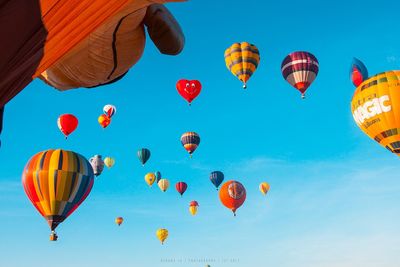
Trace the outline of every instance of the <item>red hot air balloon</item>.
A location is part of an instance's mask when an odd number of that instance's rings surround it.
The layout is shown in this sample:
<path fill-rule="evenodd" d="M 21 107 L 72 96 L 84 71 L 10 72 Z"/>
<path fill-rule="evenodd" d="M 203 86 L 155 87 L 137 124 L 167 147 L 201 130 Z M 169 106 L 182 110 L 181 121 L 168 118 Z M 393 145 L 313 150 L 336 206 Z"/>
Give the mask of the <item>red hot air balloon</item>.
<path fill-rule="evenodd" d="M 178 92 L 191 106 L 191 102 L 199 95 L 202 88 L 202 87 L 201 83 L 197 80 L 190 80 L 182 79 L 177 82 L 176 87 L 178 91 Z"/>
<path fill-rule="evenodd" d="M 177 182 L 175 186 L 177 191 L 179 192 L 182 197 L 183 195 L 187 189 L 187 184 L 184 182 Z"/>
<path fill-rule="evenodd" d="M 285 80 L 295 88 L 301 92 L 303 100 L 305 97 L 305 92 L 311 84 L 315 79 L 318 73 L 319 69 L 319 64 L 317 58 L 309 52 L 299 51 L 301 52 L 294 52 L 288 55 L 283 61 L 281 67 L 282 74 Z"/>
<path fill-rule="evenodd" d="M 70 114 L 64 114 L 60 116 L 57 121 L 57 124 L 60 130 L 65 136 L 66 139 L 77 127 L 78 125 L 78 120 L 74 115 Z"/>
<path fill-rule="evenodd" d="M 243 185 L 239 182 L 232 180 L 223 184 L 219 192 L 219 196 L 221 201 L 224 206 L 231 210 L 234 214 L 235 217 L 236 215 L 236 211 L 244 202 L 246 198 L 246 191 Z"/>

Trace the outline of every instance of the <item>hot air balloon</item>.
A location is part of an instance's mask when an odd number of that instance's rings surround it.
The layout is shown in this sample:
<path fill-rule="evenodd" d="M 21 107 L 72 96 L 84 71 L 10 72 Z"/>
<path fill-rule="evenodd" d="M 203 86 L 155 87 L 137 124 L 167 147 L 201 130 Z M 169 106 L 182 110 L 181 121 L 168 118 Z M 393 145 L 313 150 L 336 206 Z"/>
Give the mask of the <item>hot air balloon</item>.
<path fill-rule="evenodd" d="M 78 125 L 78 120 L 74 115 L 70 114 L 63 114 L 58 118 L 57 123 L 58 127 L 63 134 L 64 134 L 66 139 L 77 127 Z"/>
<path fill-rule="evenodd" d="M 181 142 L 184 147 L 190 155 L 191 158 L 192 156 L 192 154 L 197 148 L 200 143 L 200 137 L 197 133 L 193 132 L 185 132 L 181 137 Z"/>
<path fill-rule="evenodd" d="M 156 178 L 154 173 L 148 173 L 144 176 L 146 177 L 144 178 L 147 184 L 151 187 L 155 181 Z"/>
<path fill-rule="evenodd" d="M 162 178 L 158 183 L 158 185 L 161 191 L 166 192 L 169 187 L 169 183 L 168 179 Z"/>
<path fill-rule="evenodd" d="M 161 179 L 162 177 L 161 172 L 157 171 L 155 173 L 156 180 L 157 184 Z"/>
<path fill-rule="evenodd" d="M 118 81 L 141 57 L 144 49 L 146 36 L 144 28 L 147 28 L 150 37 L 160 52 L 164 54 L 173 55 L 179 54 L 184 47 L 185 39 L 179 24 L 163 3 L 181 1 L 179 0 L 137 0 L 133 1 L 123 0 L 99 0 L 93 1 L 47 0 L 29 1 L 18 0 L 9 1 L 0 7 L 1 14 L 9 14 L 2 17 L 0 28 L 0 36 L 7 36 L 7 41 L 2 43 L 2 55 L 0 69 L 2 76 L 2 83 L 0 87 L 0 109 L 34 79 L 39 77 L 47 83 L 60 90 L 65 90 L 81 87 L 91 87 L 103 85 Z M 29 15 L 25 14 L 29 9 Z"/>
<path fill-rule="evenodd" d="M 179 182 L 175 185 L 177 192 L 178 190 L 178 194 L 179 192 L 182 197 L 183 195 L 187 189 L 187 184 L 184 182 Z"/>
<path fill-rule="evenodd" d="M 222 203 L 222 204 L 233 212 L 234 216 L 236 216 L 236 211 L 244 202 L 246 198 L 246 191 L 243 185 L 239 182 L 232 180 L 230 180 L 223 184 L 219 192 L 219 196 Z"/>
<path fill-rule="evenodd" d="M 119 226 L 123 223 L 124 219 L 122 217 L 118 217 L 115 219 L 115 223 Z"/>
<path fill-rule="evenodd" d="M 50 238 L 53 242 L 57 240 L 57 236 L 55 230 L 59 224 L 63 222 L 66 218 L 74 212 L 90 193 L 94 182 L 94 175 L 92 167 L 89 162 L 82 156 L 74 152 L 57 149 L 40 152 L 35 155 L 29 160 L 24 169 L 22 176 L 22 183 L 26 194 L 39 213 L 46 219 L 52 232 Z"/>
<path fill-rule="evenodd" d="M 243 83 L 243 88 L 246 89 L 247 87 L 247 82 L 256 70 L 259 64 L 260 60 L 260 54 L 258 48 L 254 45 L 247 42 L 243 42 L 241 43 L 235 43 L 225 51 L 225 62 L 227 67 L 232 73 L 234 75 Z"/>
<path fill-rule="evenodd" d="M 98 117 L 98 122 L 102 128 L 104 128 L 108 127 L 108 126 L 111 122 L 111 120 L 107 115 L 103 114 Z"/>
<path fill-rule="evenodd" d="M 137 155 L 139 160 L 142 164 L 144 166 L 146 162 L 147 162 L 151 155 L 150 150 L 146 148 L 142 148 L 137 151 Z"/>
<path fill-rule="evenodd" d="M 305 97 L 305 93 L 311 84 L 315 79 L 318 73 L 319 69 L 319 64 L 317 58 L 309 52 L 299 51 L 301 52 L 294 52 L 288 55 L 283 61 L 281 67 L 282 74 L 285 80 L 295 88 L 301 92 L 303 100 Z"/>
<path fill-rule="evenodd" d="M 198 205 L 199 206 L 197 201 L 191 201 L 189 205 L 189 211 L 193 216 L 197 214 L 198 209 Z"/>
<path fill-rule="evenodd" d="M 270 189 L 270 185 L 266 182 L 262 182 L 259 186 L 259 189 L 263 195 L 266 195 Z"/>
<path fill-rule="evenodd" d="M 115 163 L 115 159 L 111 157 L 106 157 L 104 160 L 105 167 L 106 166 L 109 168 L 113 167 Z"/>
<path fill-rule="evenodd" d="M 191 102 L 199 95 L 202 88 L 202 87 L 201 83 L 197 80 L 190 80 L 182 79 L 177 82 L 176 87 L 178 91 L 178 92 L 191 106 Z"/>
<path fill-rule="evenodd" d="M 162 229 L 158 229 L 156 233 L 157 238 L 158 238 L 163 245 L 164 242 L 167 238 L 169 234 L 167 229 L 161 228 Z"/>
<path fill-rule="evenodd" d="M 351 108 L 354 120 L 363 132 L 390 151 L 400 156 L 400 75 L 400 71 L 396 70 L 381 73 L 371 77 L 358 86 L 351 102 Z"/>
<path fill-rule="evenodd" d="M 95 177 L 96 176 L 100 176 L 104 168 L 104 163 L 101 155 L 96 155 L 89 159 L 89 161 L 93 169 Z"/>
<path fill-rule="evenodd" d="M 110 118 L 114 116 L 116 112 L 116 107 L 113 105 L 108 104 L 103 107 L 103 111 L 106 116 Z"/>
<path fill-rule="evenodd" d="M 365 80 L 368 78 L 368 71 L 364 64 L 359 60 L 357 58 L 353 58 L 353 61 L 351 65 L 350 72 L 350 78 L 354 85 L 357 87 Z"/>
<path fill-rule="evenodd" d="M 224 174 L 220 171 L 213 171 L 212 173 L 211 171 L 210 177 L 210 181 L 213 183 L 217 190 L 218 190 L 218 188 L 223 181 L 224 179 Z"/>

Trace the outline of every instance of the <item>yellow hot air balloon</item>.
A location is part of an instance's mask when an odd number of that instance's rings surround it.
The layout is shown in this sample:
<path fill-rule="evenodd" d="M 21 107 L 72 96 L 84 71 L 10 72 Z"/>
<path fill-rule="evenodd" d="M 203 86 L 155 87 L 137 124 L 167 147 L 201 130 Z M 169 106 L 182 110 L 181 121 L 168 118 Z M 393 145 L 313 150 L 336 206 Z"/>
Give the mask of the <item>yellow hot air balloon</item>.
<path fill-rule="evenodd" d="M 390 151 L 400 156 L 400 71 L 389 71 L 373 76 L 366 80 L 358 86 L 354 94 L 351 104 L 351 108 L 354 120 L 363 132 L 367 134 L 371 138 Z"/>
<path fill-rule="evenodd" d="M 266 182 L 262 182 L 259 186 L 259 189 L 263 195 L 266 195 L 270 189 L 270 185 Z"/>
<path fill-rule="evenodd" d="M 110 157 L 106 157 L 104 160 L 104 164 L 109 168 L 111 168 L 115 163 L 115 159 Z"/>
<path fill-rule="evenodd" d="M 124 219 L 122 217 L 118 217 L 115 219 L 115 223 L 119 226 L 123 223 Z"/>
<path fill-rule="evenodd" d="M 250 78 L 257 68 L 260 61 L 260 56 L 258 48 L 254 45 L 247 42 L 243 42 L 241 43 L 235 43 L 231 46 L 225 51 L 225 62 L 227 67 L 239 80 L 243 82 L 243 88 L 246 89 L 247 87 L 246 83 Z"/>
<path fill-rule="evenodd" d="M 163 244 L 166 239 L 167 239 L 168 235 L 169 234 L 167 229 L 161 228 L 162 229 L 158 229 L 156 233 L 157 238 L 159 239 L 162 244 Z"/>
<path fill-rule="evenodd" d="M 144 178 L 147 184 L 151 187 L 155 181 L 156 179 L 156 177 L 154 173 L 147 173 Z"/>
<path fill-rule="evenodd" d="M 158 183 L 159 188 L 164 192 L 166 192 L 169 187 L 169 183 L 168 179 L 162 178 L 164 179 L 160 179 Z"/>

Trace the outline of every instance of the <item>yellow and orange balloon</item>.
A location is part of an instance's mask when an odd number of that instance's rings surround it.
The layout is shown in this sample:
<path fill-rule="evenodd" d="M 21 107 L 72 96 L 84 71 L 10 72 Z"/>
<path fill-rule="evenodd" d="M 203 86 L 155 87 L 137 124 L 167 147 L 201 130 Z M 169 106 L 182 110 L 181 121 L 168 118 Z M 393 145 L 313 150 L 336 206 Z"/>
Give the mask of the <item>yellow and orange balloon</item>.
<path fill-rule="evenodd" d="M 123 217 L 118 217 L 115 219 L 115 223 L 119 226 L 123 223 L 124 220 Z"/>
<path fill-rule="evenodd" d="M 157 230 L 156 233 L 157 238 L 159 239 L 162 244 L 164 244 L 165 240 L 167 239 L 169 234 L 168 230 L 164 228 L 161 228 Z"/>
<path fill-rule="evenodd" d="M 396 70 L 381 73 L 367 79 L 358 86 L 351 102 L 351 108 L 354 120 L 362 131 L 385 148 L 399 156 L 400 156 L 400 71 Z"/>
<path fill-rule="evenodd" d="M 270 185 L 266 182 L 262 182 L 259 186 L 259 188 L 260 192 L 264 195 L 266 195 L 270 189 Z"/>

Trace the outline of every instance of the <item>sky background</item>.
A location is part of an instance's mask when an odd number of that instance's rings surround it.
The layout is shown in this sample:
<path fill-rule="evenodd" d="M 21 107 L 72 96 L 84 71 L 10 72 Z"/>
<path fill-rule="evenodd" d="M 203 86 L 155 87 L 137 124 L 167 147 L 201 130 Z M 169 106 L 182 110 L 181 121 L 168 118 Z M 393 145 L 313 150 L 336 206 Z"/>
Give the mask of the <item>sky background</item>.
<path fill-rule="evenodd" d="M 0 161 L 0 266 L 17 267 L 28 266 L 74 266 L 97 267 L 121 266 L 162 267 L 232 266 L 237 267 L 261 266 L 300 267 L 397 267 L 400 261 L 400 183 L 397 158 L 363 134 L 354 123 L 350 109 L 350 102 L 355 88 L 350 81 L 348 72 L 353 55 L 364 61 L 371 74 L 398 68 L 400 61 L 400 36 L 397 32 L 399 2 L 336 1 L 329 3 L 322 1 L 203 1 L 167 4 L 185 31 L 186 46 L 180 56 L 162 56 L 149 40 L 143 57 L 121 81 L 97 89 L 80 89 L 60 93 L 36 79 L 6 106 Z M 24 166 L 33 154 L 51 148 L 61 148 L 75 151 L 89 158 L 95 154 L 114 157 L 117 163 L 97 179 L 90 195 L 77 211 L 58 227 L 59 242 L 48 242 L 49 226 L 28 200 L 21 185 L 21 174 Z M 282 78 L 280 63 L 288 53 L 300 50 L 310 51 L 319 59 L 320 73 L 308 91 L 306 100 Z M 225 49 L 233 43 L 243 41 L 254 43 L 261 52 L 261 64 L 244 91 L 238 80 L 226 69 L 223 56 Z M 219 202 L 218 195 L 208 177 L 212 170 L 222 170 L 227 180 L 234 179 L 243 183 L 247 190 L 247 199 L 236 217 Z M 175 83 L 180 78 L 197 79 L 204 85 L 201 93 L 190 108 L 175 90 Z M 80 122 L 77 130 L 66 141 L 57 128 L 56 119 L 62 113 L 74 113 Z M 180 143 L 180 135 L 187 131 L 197 131 L 201 137 L 201 143 L 191 160 Z M 156 187 L 149 189 L 143 178 L 145 174 L 158 170 L 173 185 L 165 194 Z M 111 103 L 118 108 L 109 128 L 102 130 L 97 121 L 104 105 Z M 136 157 L 136 150 L 141 147 L 148 147 L 153 155 L 143 168 Z M 168 228 L 171 234 L 163 247 L 156 238 L 155 231 L 160 227 Z M 174 184 L 181 180 L 186 181 L 189 187 L 182 199 L 174 189 Z M 266 198 L 261 195 L 257 188 L 261 181 L 268 181 L 272 188 Z M 200 205 L 198 215 L 193 217 L 187 212 L 190 200 L 197 200 Z M 121 228 L 114 225 L 114 218 L 122 215 L 125 220 Z"/>

